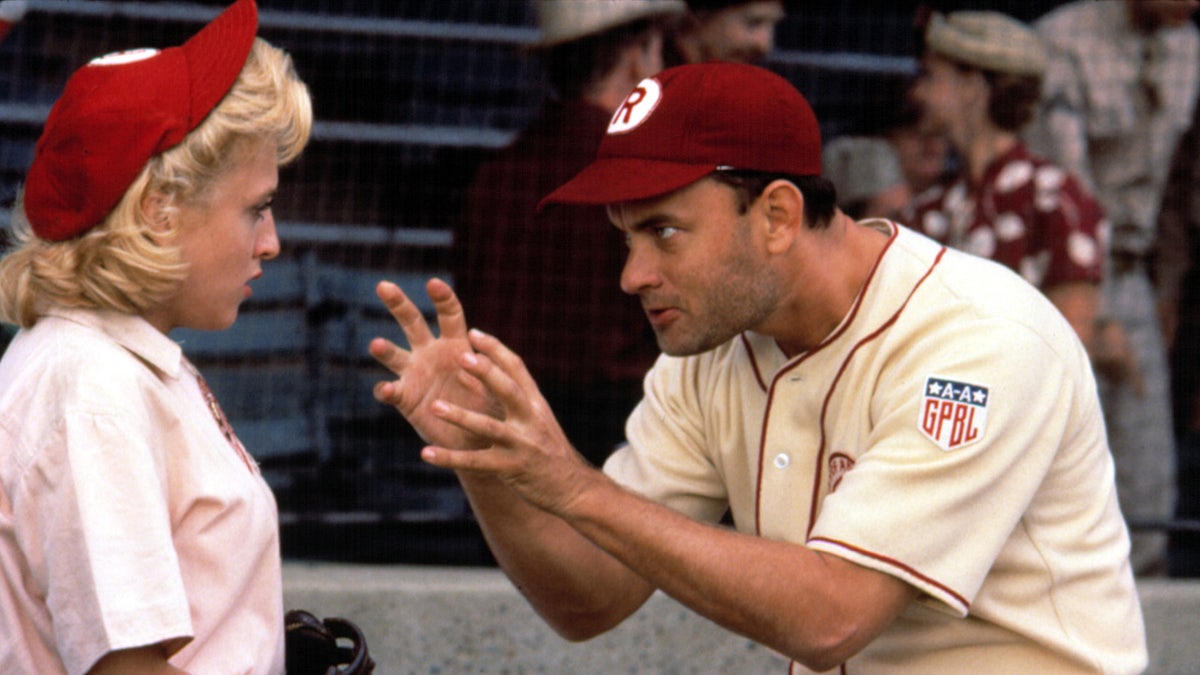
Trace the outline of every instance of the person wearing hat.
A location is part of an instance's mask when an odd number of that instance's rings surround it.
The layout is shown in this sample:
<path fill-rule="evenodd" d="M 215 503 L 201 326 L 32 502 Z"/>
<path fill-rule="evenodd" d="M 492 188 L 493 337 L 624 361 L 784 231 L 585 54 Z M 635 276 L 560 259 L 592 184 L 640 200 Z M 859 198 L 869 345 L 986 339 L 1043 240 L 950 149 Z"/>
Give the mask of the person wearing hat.
<path fill-rule="evenodd" d="M 1159 236 L 1158 221 L 1173 155 L 1190 122 L 1200 96 L 1200 34 L 1193 19 L 1200 2 L 1196 0 L 1109 0 L 1065 2 L 1033 23 L 1051 51 L 1039 113 L 1025 135 L 1030 147 L 1060 163 L 1080 178 L 1099 199 L 1111 224 L 1105 252 L 1108 265 L 1101 289 L 1103 316 L 1112 332 L 1119 331 L 1129 353 L 1127 369 L 1097 372 L 1112 449 L 1116 457 L 1122 506 L 1134 530 L 1134 569 L 1141 577 L 1165 573 L 1167 534 L 1160 525 L 1173 517 L 1176 497 L 1176 452 L 1167 344 L 1176 318 L 1170 289 L 1163 285 L 1175 275 L 1159 275 L 1161 262 L 1155 256 Z"/>
<path fill-rule="evenodd" d="M 857 220 L 872 217 L 896 218 L 913 198 L 904 175 L 899 158 L 892 144 L 884 137 L 844 135 L 831 141 L 822 149 L 822 164 L 825 175 L 837 188 L 839 199 L 839 208 L 849 216 Z"/>
<path fill-rule="evenodd" d="M 27 0 L 0 0 L 0 42 L 4 39 L 15 25 L 24 17 L 28 7 Z"/>
<path fill-rule="evenodd" d="M 987 11 L 960 11 L 945 15 L 933 13 L 925 30 L 921 71 L 912 93 L 921 110 L 922 125 L 946 136 L 962 161 L 960 174 L 951 182 L 937 184 L 916 197 L 903 219 L 935 240 L 1005 264 L 1044 292 L 1066 317 L 1095 357 L 1105 352 L 1095 348 L 1094 334 L 1104 256 L 1102 234 L 1106 226 L 1099 203 L 1073 176 L 1048 159 L 1030 152 L 1018 135 L 1033 116 L 1047 59 L 1046 47 L 1033 29 L 1004 14 Z M 1100 357 L 1096 367 L 1111 366 Z"/>
<path fill-rule="evenodd" d="M 284 621 L 277 510 L 273 494 L 201 377 L 168 334 L 177 327 L 219 331 L 233 324 L 253 282 L 280 249 L 271 208 L 281 165 L 300 155 L 312 127 L 311 101 L 287 54 L 257 37 L 257 9 L 253 0 L 237 0 L 181 46 L 123 51 L 96 58 L 72 74 L 48 116 L 13 214 L 16 245 L 0 261 L 0 318 L 22 327 L 0 361 L 0 636 L 0 673 L 283 673 Z"/>
<path fill-rule="evenodd" d="M 422 460 L 457 472 L 499 564 L 538 612 L 566 639 L 583 640 L 616 626 L 658 589 L 707 618 L 795 660 L 790 672 L 937 672 L 1138 673 L 1147 663 L 1145 637 L 1094 379 L 1086 353 L 1067 322 L 1045 296 L 1002 265 L 951 249 L 889 220 L 854 221 L 836 208 L 836 190 L 822 174 L 820 128 L 807 100 L 783 78 L 755 66 L 716 62 L 671 68 L 641 83 L 616 110 L 594 161 L 542 202 L 603 205 L 628 250 L 620 287 L 639 298 L 664 354 L 646 377 L 644 398 L 627 421 L 627 442 L 597 471 L 579 458 L 516 352 L 469 324 L 450 286 L 438 279 L 427 284 L 441 327 L 436 339 L 415 305 L 392 283 L 376 289 L 408 337 L 410 350 L 378 337 L 370 352 L 399 378 L 376 385 L 376 399 L 397 408 L 427 441 Z"/>
<path fill-rule="evenodd" d="M 465 214 L 455 236 L 454 278 L 464 303 L 478 324 L 520 349 L 563 423 L 579 441 L 579 450 L 599 465 L 623 437 L 622 422 L 640 397 L 641 379 L 658 354 L 653 336 L 642 320 L 639 305 L 611 282 L 619 272 L 624 249 L 607 233 L 604 210 L 592 207 L 558 207 L 539 214 L 535 206 L 541 197 L 585 166 L 593 157 L 612 112 L 640 80 L 661 70 L 663 24 L 683 12 L 683 3 L 672 0 L 607 0 L 603 2 L 544 0 L 536 4 L 541 36 L 535 50 L 553 90 L 534 120 L 511 145 L 481 164 L 468 189 Z"/>
<path fill-rule="evenodd" d="M 774 46 L 776 26 L 785 18 L 784 0 L 687 0 L 688 12 L 675 26 L 666 43 L 665 62 L 668 66 L 717 60 L 753 64 L 761 62 Z"/>

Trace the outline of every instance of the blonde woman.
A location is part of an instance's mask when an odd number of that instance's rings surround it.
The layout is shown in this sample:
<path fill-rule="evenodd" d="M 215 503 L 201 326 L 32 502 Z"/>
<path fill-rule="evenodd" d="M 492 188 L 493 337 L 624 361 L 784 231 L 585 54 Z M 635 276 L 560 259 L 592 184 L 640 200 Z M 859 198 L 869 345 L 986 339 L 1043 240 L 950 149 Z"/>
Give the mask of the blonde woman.
<path fill-rule="evenodd" d="M 239 0 L 183 45 L 162 50 L 134 50 L 98 58 L 74 73 L 48 117 L 14 215 L 17 246 L 0 261 L 0 319 L 22 326 L 0 362 L 0 636 L 0 673 L 279 673 L 284 671 L 284 621 L 276 502 L 252 458 L 241 445 L 200 375 L 167 335 L 177 327 L 219 331 L 232 325 L 264 262 L 279 253 L 272 207 L 280 165 L 299 156 L 313 125 L 309 95 L 286 54 L 255 37 L 258 12 L 253 0 Z"/>

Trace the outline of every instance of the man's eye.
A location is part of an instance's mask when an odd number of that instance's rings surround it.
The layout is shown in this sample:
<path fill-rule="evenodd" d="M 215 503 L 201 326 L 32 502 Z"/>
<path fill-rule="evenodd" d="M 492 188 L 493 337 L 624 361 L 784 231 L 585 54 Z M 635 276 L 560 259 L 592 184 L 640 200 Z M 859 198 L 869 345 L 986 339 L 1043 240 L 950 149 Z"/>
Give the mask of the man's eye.
<path fill-rule="evenodd" d="M 654 230 L 657 237 L 661 239 L 668 239 L 674 236 L 678 232 L 677 228 L 671 227 L 661 227 Z"/>

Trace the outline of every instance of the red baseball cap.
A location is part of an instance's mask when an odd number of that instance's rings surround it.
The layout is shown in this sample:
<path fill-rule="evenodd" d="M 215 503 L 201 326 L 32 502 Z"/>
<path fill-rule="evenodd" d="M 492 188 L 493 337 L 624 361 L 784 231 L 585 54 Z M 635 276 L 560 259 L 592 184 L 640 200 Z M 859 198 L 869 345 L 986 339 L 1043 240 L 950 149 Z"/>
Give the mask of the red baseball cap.
<path fill-rule="evenodd" d="M 101 222 L 116 205 L 150 159 L 180 143 L 190 131 L 197 127 L 229 91 L 244 66 L 257 30 L 257 8 L 254 0 L 238 0 L 181 46 L 160 50 L 138 49 L 101 56 L 73 73 L 49 114 L 25 181 L 24 208 L 35 234 L 44 240 L 61 241 L 80 235 Z"/>
<path fill-rule="evenodd" d="M 608 204 L 656 197 L 687 186 L 721 167 L 796 175 L 819 175 L 821 171 L 821 146 L 819 125 L 809 103 L 787 80 L 762 67 L 717 61 L 673 67 L 641 82 L 614 113 L 594 161 L 573 178 L 540 201 L 538 209 L 552 203 L 579 204 Z"/>

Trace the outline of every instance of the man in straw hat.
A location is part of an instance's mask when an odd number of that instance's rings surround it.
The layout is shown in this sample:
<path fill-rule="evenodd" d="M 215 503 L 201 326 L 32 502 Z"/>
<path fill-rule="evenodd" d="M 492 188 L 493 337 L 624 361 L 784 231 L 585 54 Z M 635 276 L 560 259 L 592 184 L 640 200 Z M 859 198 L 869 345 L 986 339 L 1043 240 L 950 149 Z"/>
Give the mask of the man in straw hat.
<path fill-rule="evenodd" d="M 629 248 L 620 287 L 639 298 L 664 353 L 647 376 L 644 398 L 627 422 L 627 441 L 598 472 L 580 460 L 518 356 L 493 337 L 468 327 L 461 307 L 445 282 L 429 282 L 441 330 L 436 340 L 415 306 L 391 283 L 377 290 L 406 333 L 412 351 L 377 338 L 370 351 L 400 378 L 377 385 L 376 398 L 397 407 L 428 441 L 423 460 L 456 471 L 500 565 L 542 616 L 567 639 L 586 639 L 618 625 L 658 589 L 713 621 L 795 659 L 791 672 L 940 672 L 1137 673 L 1147 664 L 1144 634 L 1095 386 L 1086 353 L 1062 316 L 1042 294 L 999 264 L 950 249 L 887 220 L 853 221 L 835 208 L 836 191 L 821 175 L 819 126 L 807 102 L 787 81 L 757 66 L 713 62 L 669 69 L 641 83 L 615 113 L 594 162 L 543 202 L 602 204 Z M 728 512 L 734 528 L 717 525 Z"/>
<path fill-rule="evenodd" d="M 556 207 L 538 215 L 537 200 L 591 162 L 612 112 L 640 80 L 662 70 L 662 24 L 683 12 L 683 4 L 674 0 L 543 0 L 536 5 L 542 35 L 535 48 L 555 93 L 515 143 L 482 165 L 470 186 L 463 225 L 456 234 L 455 279 L 466 307 L 478 323 L 521 351 L 565 427 L 578 439 L 580 452 L 599 465 L 623 437 L 623 421 L 640 397 L 641 379 L 658 353 L 636 300 L 621 293 L 611 280 L 619 273 L 624 247 L 608 235 L 603 210 L 595 207 Z"/>
<path fill-rule="evenodd" d="M 1188 126 L 1200 92 L 1200 33 L 1190 19 L 1200 5 L 1196 0 L 1091 0 L 1066 4 L 1041 17 L 1034 25 L 1051 50 L 1039 115 L 1026 133 L 1031 148 L 1053 159 L 1079 177 L 1101 202 L 1111 227 L 1106 250 L 1108 266 L 1102 289 L 1100 313 L 1109 331 L 1118 331 L 1129 347 L 1128 369 L 1097 372 L 1111 445 L 1117 464 L 1117 478 L 1123 510 L 1134 528 L 1132 560 L 1139 576 L 1165 572 L 1166 532 L 1142 530 L 1138 525 L 1171 518 L 1175 500 L 1175 449 L 1166 343 L 1175 323 L 1175 306 L 1160 300 L 1155 284 L 1157 220 L 1174 150 Z"/>
<path fill-rule="evenodd" d="M 776 27 L 785 17 L 784 0 L 687 0 L 688 12 L 682 19 L 674 24 L 674 29 L 668 37 L 665 52 L 667 66 L 718 60 L 741 63 L 760 63 L 774 47 Z"/>
<path fill-rule="evenodd" d="M 1051 161 L 1029 152 L 1017 135 L 1033 116 L 1047 59 L 1046 47 L 1033 29 L 1004 14 L 987 11 L 960 11 L 945 15 L 933 13 L 925 31 L 921 72 L 913 91 L 927 129 L 946 135 L 962 161 L 962 172 L 953 182 L 936 185 L 919 196 L 903 220 L 937 241 L 1007 265 L 1043 291 L 1065 316 L 1093 355 L 1097 367 L 1113 367 L 1101 358 L 1108 350 L 1093 349 L 1094 333 L 1104 253 L 1101 234 L 1106 226 L 1099 203 L 1076 179 Z"/>
<path fill-rule="evenodd" d="M 168 333 L 178 327 L 219 331 L 233 324 L 265 262 L 278 254 L 280 245 L 271 208 L 281 165 L 299 156 L 313 127 L 310 97 L 286 53 L 256 37 L 258 13 L 254 0 L 237 0 L 181 46 L 123 51 L 94 59 L 73 74 L 50 111 L 14 212 L 15 247 L 0 262 L 0 320 L 22 326 L 0 362 L 0 672 L 7 674 L 106 673 L 283 673 L 285 666 L 284 610 L 276 502 L 255 461 L 233 431 L 211 391 Z"/>

